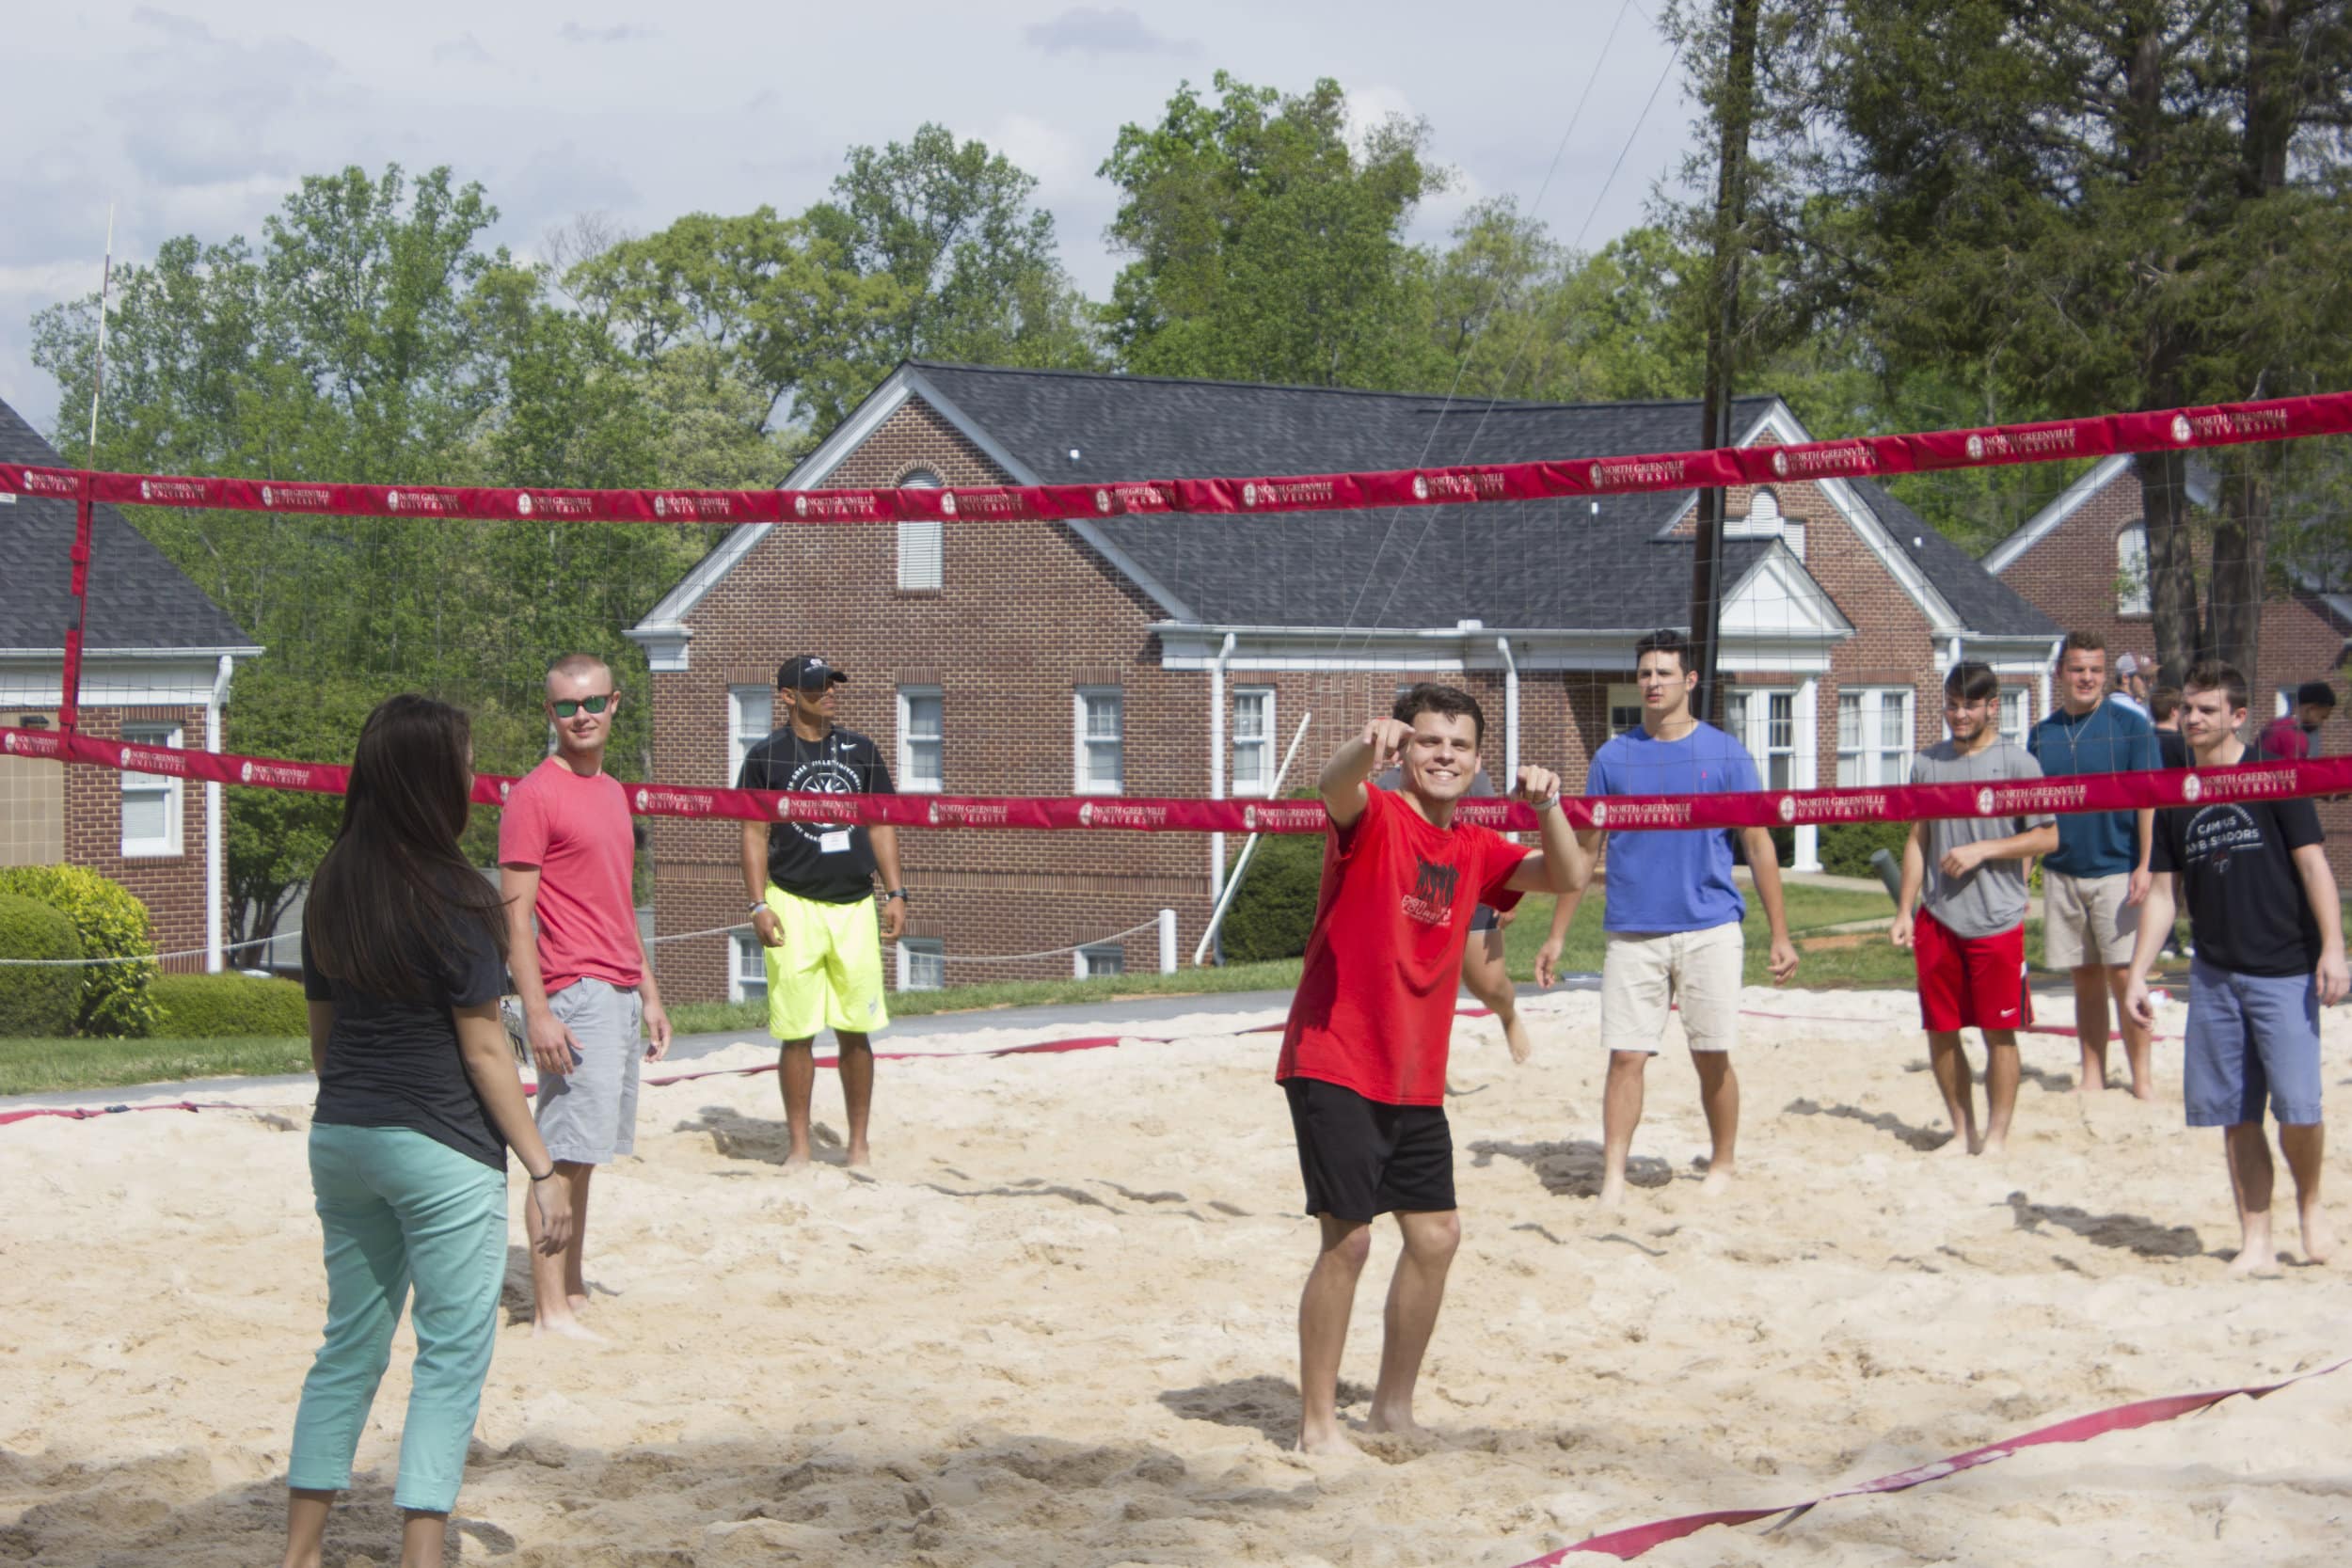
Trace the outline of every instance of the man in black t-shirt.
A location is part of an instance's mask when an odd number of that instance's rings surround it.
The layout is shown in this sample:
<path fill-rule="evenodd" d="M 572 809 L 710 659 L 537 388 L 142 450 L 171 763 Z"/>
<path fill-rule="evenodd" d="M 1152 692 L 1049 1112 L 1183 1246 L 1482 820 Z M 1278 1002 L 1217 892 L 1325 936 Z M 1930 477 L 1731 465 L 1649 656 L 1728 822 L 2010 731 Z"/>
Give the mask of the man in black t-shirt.
<path fill-rule="evenodd" d="M 847 1158 L 850 1165 L 866 1164 L 874 1066 L 869 1033 L 888 1025 L 880 942 L 898 940 L 907 901 L 893 827 L 806 820 L 796 811 L 780 822 L 746 821 L 742 837 L 742 869 L 755 929 L 765 948 L 771 1032 L 781 1043 L 780 1074 L 789 1138 L 788 1164 L 809 1163 L 814 1037 L 825 1026 L 835 1031 L 849 1129 Z M 789 722 L 749 750 L 737 781 L 739 788 L 850 795 L 896 793 L 891 777 L 873 740 L 834 723 L 834 688 L 850 678 L 819 657 L 803 656 L 783 664 L 777 685 L 790 704 Z M 883 880 L 879 922 L 874 879 L 878 869 Z"/>
<path fill-rule="evenodd" d="M 2127 980 L 2125 1006 L 2145 1024 L 2154 1021 L 2146 980 L 2179 898 L 2188 909 L 2195 949 L 2185 1053 L 2184 1094 L 2189 1126 L 2221 1126 L 2244 1240 L 2229 1272 L 2239 1275 L 2277 1272 L 2269 1218 L 2274 1170 L 2263 1127 L 2265 1102 L 2279 1122 L 2279 1143 L 2296 1184 L 2304 1257 L 2324 1263 L 2334 1248 L 2319 1194 L 2326 1138 L 2321 1115 L 2319 1007 L 2344 1001 L 2348 988 L 2340 904 L 2312 800 L 2247 799 L 2157 811 L 2151 865 L 2154 875 Z M 2181 726 L 2200 768 L 2229 768 L 2248 759 L 2238 736 L 2248 709 L 2246 678 L 2233 666 L 2206 661 L 2191 669 L 2185 684 Z M 2206 791 L 2205 781 L 2192 777 L 2185 793 L 2194 802 Z"/>

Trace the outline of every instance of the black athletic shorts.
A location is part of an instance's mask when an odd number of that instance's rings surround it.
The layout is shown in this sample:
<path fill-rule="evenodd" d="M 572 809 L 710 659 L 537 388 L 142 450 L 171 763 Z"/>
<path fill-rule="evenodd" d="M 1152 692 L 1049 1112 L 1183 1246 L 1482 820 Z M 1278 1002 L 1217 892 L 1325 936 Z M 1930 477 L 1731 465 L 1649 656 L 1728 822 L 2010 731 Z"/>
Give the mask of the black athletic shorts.
<path fill-rule="evenodd" d="M 1393 1105 L 1372 1101 L 1343 1085 L 1317 1079 L 1295 1077 L 1285 1081 L 1306 1193 L 1305 1212 L 1362 1223 L 1391 1212 L 1447 1212 L 1456 1208 L 1450 1128 L 1443 1106 Z"/>
<path fill-rule="evenodd" d="M 1473 934 L 1500 928 L 1498 911 L 1492 907 L 1482 904 L 1477 906 L 1469 928 Z"/>

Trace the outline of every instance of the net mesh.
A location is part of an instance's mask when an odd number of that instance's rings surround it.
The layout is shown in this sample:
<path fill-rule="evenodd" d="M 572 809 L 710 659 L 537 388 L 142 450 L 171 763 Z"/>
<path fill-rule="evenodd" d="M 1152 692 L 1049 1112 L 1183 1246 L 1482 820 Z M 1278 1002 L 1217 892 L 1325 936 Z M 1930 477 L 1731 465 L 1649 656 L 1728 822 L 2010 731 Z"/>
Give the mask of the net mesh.
<path fill-rule="evenodd" d="M 1136 829 L 1187 826 L 1135 802 L 1305 797 L 1328 753 L 1416 681 L 1462 685 L 1485 706 L 1489 783 L 1507 793 L 1514 764 L 1541 763 L 1580 793 L 1599 747 L 1641 720 L 1631 645 L 1646 630 L 1690 626 L 1697 491 L 1645 468 L 1698 428 L 1694 404 L 1463 405 L 1428 398 L 930 367 L 898 404 L 818 453 L 803 483 L 826 494 L 901 489 L 931 515 L 852 521 L 872 504 L 801 505 L 777 525 L 705 524 L 711 508 L 657 504 L 642 522 L 578 521 L 544 491 L 532 515 L 324 515 L 133 502 L 128 531 L 94 524 L 87 594 L 88 736 L 200 747 L 195 705 L 126 701 L 117 654 L 154 641 L 161 561 L 178 568 L 245 641 L 221 741 L 229 753 L 341 763 L 368 707 L 394 690 L 428 690 L 471 712 L 481 771 L 519 775 L 547 752 L 540 679 L 554 655 L 586 650 L 612 664 L 624 694 L 609 767 L 651 794 L 639 892 L 670 934 L 727 926 L 743 907 L 734 823 L 680 818 L 664 792 L 727 787 L 747 747 L 780 723 L 774 671 L 788 655 L 819 652 L 851 673 L 840 721 L 877 739 L 901 788 L 951 802 L 902 842 L 921 910 L 898 980 L 934 984 L 953 963 L 1007 956 L 1034 974 L 1157 967 L 1155 911 L 1174 909 L 1184 955 L 1205 927 L 1236 845 Z M 2052 661 L 2064 631 L 2098 632 L 2124 696 L 2145 702 L 2199 657 L 2238 662 L 2252 685 L 2249 735 L 2297 713 L 2298 688 L 2335 680 L 2347 636 L 2346 441 L 2336 435 L 1911 473 L 1833 460 L 1770 398 L 1739 404 L 1733 423 L 1760 459 L 1725 491 L 1720 678 L 1707 714 L 1746 747 L 1764 791 L 1883 790 L 1905 784 L 1914 752 L 1942 736 L 1942 675 L 1955 658 L 1983 659 L 2001 678 L 2000 730 L 2019 741 L 2060 702 Z M 228 853 L 232 940 L 268 930 L 332 832 L 331 797 L 231 787 Z M 1481 503 L 1340 506 L 1326 479 L 1234 482 L 1221 510 L 1166 515 L 1133 480 L 1376 472 L 1425 452 L 1412 497 Z M 1852 875 L 1901 838 L 1900 808 L 1883 806 L 1775 825 L 1785 865 Z M 967 832 L 996 819 L 969 798 L 1092 801 L 1077 835 Z M 741 994 L 754 981 L 747 958 L 717 936 L 672 950 L 692 990 Z M 164 841 L 169 785 L 134 768 L 118 782 L 124 837 Z M 1055 521 L 1005 516 L 991 485 L 1066 485 L 1081 511 Z M 1578 489 L 1494 499 L 1502 465 L 1540 465 Z M 1216 827 L 1311 828 L 1316 816 L 1269 811 Z M 2302 742 L 2320 755 L 2348 752 L 2329 713 Z M 469 847 L 490 861 L 496 814 L 483 811 Z"/>

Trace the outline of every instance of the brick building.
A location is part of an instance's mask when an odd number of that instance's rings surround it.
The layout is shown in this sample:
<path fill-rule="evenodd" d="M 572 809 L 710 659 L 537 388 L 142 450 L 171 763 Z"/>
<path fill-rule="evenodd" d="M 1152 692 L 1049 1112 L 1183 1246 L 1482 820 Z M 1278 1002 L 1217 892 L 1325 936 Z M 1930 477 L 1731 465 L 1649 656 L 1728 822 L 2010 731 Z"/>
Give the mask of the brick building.
<path fill-rule="evenodd" d="M 2110 662 L 2125 651 L 2152 659 L 2156 652 L 2141 485 L 2130 455 L 2104 458 L 1983 557 L 1983 565 L 2065 628 L 2097 630 L 2109 651 Z M 2295 688 L 2306 680 L 2326 679 L 2335 685 L 2339 705 L 2317 737 L 2319 752 L 2339 756 L 2352 751 L 2352 694 L 2342 670 L 2352 638 L 2352 596 L 2289 581 L 2275 587 L 2263 608 L 2257 644 L 2258 665 L 2249 674 L 2252 724 L 2257 727 L 2290 710 Z M 2322 803 L 2321 816 L 2338 879 L 2352 887 L 2352 805 Z M 2211 513 L 2218 498 L 2212 471 L 2191 462 L 2187 471 L 2187 498 L 2194 512 Z"/>
<path fill-rule="evenodd" d="M 221 786 L 0 754 L 0 864 L 71 863 L 89 867 L 123 884 L 148 906 L 158 949 L 200 954 L 166 966 L 189 970 L 220 966 L 225 885 Z M 80 693 L 80 732 L 97 738 L 218 749 L 221 713 L 235 661 L 263 651 L 111 506 L 95 508 Z M 63 644 L 72 608 L 69 589 L 76 509 L 70 499 L 0 495 L 0 728 L 55 728 L 62 691 Z M 61 467 L 65 460 L 11 408 L 0 403 L 0 461 Z"/>
<path fill-rule="evenodd" d="M 730 783 L 741 752 L 777 724 L 773 682 L 781 657 L 818 651 L 850 674 L 839 711 L 893 756 L 899 788 L 969 795 L 1225 796 L 1265 792 L 1303 716 L 1313 715 L 1285 791 L 1306 786 L 1328 752 L 1413 679 L 1448 679 L 1475 691 L 1488 713 L 1487 764 L 1500 781 L 1522 759 L 1563 768 L 1573 782 L 1604 738 L 1638 718 L 1629 647 L 1645 630 L 1688 624 L 1692 491 L 1431 509 L 1227 517 L 1108 516 L 1085 522 L 741 527 L 631 630 L 653 667 L 657 778 Z M 1063 483 L 1600 457 L 1688 450 L 1699 422 L 1696 404 L 1448 405 L 1437 397 L 905 363 L 789 478 L 790 488 Z M 1724 718 L 1779 787 L 1897 782 L 1915 747 L 1940 733 L 1940 671 L 1961 655 L 1991 660 L 2010 685 L 2003 723 L 2018 732 L 2046 708 L 2052 623 L 1873 483 L 1803 479 L 1730 492 L 1724 581 Z M 1186 834 L 936 832 L 899 835 L 913 901 L 899 984 L 1150 967 L 1156 951 L 1150 932 L 1111 939 L 1172 907 L 1186 954 L 1205 928 L 1228 847 Z M 744 900 L 734 825 L 661 820 L 654 827 L 658 928 L 696 931 L 739 919 Z M 756 953 L 714 937 L 661 948 L 665 994 L 711 999 L 757 988 Z M 1785 404 L 1762 397 L 1736 404 L 1742 445 L 1809 441 Z M 1077 955 L 962 970 L 958 961 L 1084 945 Z M 1815 862 L 1816 832 L 1803 829 L 1797 863 Z"/>

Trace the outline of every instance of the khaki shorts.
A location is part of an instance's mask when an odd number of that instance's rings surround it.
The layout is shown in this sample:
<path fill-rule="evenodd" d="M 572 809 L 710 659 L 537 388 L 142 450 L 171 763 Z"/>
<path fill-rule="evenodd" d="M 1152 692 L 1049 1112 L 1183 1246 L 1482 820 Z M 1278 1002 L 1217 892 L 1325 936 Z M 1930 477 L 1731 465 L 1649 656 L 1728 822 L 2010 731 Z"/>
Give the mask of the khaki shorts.
<path fill-rule="evenodd" d="M 2071 969 L 2096 965 L 2116 966 L 2130 963 L 2138 927 L 2139 907 L 2125 905 L 2130 875 L 2123 873 L 2093 878 L 2077 878 L 2051 871 L 2044 865 L 2044 963 L 2051 969 Z"/>
<path fill-rule="evenodd" d="M 1658 1053 L 1671 1006 L 1677 1005 L 1691 1051 L 1727 1051 L 1736 1043 L 1744 957 L 1741 924 L 1733 922 L 1703 930 L 1655 934 L 1606 933 L 1602 982 L 1602 1042 L 1606 1050 Z"/>

